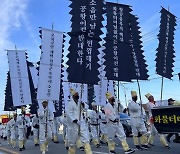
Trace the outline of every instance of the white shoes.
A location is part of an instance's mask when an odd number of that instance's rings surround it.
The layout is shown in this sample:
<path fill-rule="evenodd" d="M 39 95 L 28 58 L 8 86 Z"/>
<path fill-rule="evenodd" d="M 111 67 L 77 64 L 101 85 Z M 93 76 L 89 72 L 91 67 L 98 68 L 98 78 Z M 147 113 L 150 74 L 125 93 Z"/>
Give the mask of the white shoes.
<path fill-rule="evenodd" d="M 47 152 L 43 151 L 42 154 L 45 154 Z"/>

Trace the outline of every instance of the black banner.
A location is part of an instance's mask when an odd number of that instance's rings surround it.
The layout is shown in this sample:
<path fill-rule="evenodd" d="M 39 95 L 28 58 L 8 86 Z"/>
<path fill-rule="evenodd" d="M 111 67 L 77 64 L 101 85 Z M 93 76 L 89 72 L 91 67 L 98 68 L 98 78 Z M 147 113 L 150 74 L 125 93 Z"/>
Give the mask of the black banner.
<path fill-rule="evenodd" d="M 13 105 L 12 92 L 11 88 L 10 75 L 9 71 L 8 70 L 7 77 L 7 81 L 5 91 L 5 98 L 4 111 L 15 111 L 16 109 Z"/>
<path fill-rule="evenodd" d="M 133 79 L 147 80 L 148 79 L 147 68 L 146 70 L 147 65 L 145 63 L 142 47 L 141 43 L 142 43 L 138 24 L 137 20 L 139 19 L 130 13 L 132 10 L 130 6 L 121 4 L 111 3 L 107 2 L 106 4 L 107 24 L 107 34 L 105 40 L 106 41 L 105 45 L 106 49 L 104 50 L 105 54 L 104 59 L 105 57 L 106 63 L 105 61 L 106 69 L 105 67 L 106 72 L 106 76 L 109 80 L 124 81 L 130 81 Z"/>
<path fill-rule="evenodd" d="M 97 84 L 99 80 L 98 75 L 99 73 L 98 68 L 100 67 L 98 63 L 98 56 L 99 52 L 98 50 L 100 47 L 99 41 L 101 41 L 100 35 L 103 34 L 101 28 L 103 27 L 102 23 L 103 19 L 103 16 L 102 16 L 104 12 L 103 7 L 104 5 L 103 0 L 71 0 L 72 4 L 69 6 L 73 9 L 69 12 L 72 16 L 71 20 L 72 22 L 72 30 L 69 34 L 71 38 L 69 44 L 70 42 L 69 52 L 70 52 L 67 57 L 69 58 L 67 65 L 69 66 L 67 69 L 68 75 L 68 79 L 70 82 L 79 83 L 93 84 Z"/>
<path fill-rule="evenodd" d="M 36 100 L 37 96 L 37 89 L 34 87 L 32 75 L 30 71 L 30 67 L 35 67 L 31 62 L 27 61 L 27 65 L 29 80 L 29 81 L 31 96 L 32 104 L 30 104 L 30 113 L 33 114 L 37 114 L 37 110 L 39 106 L 38 105 L 37 98 Z"/>
<path fill-rule="evenodd" d="M 152 111 L 153 116 L 154 120 L 154 124 L 159 133 L 164 133 L 175 132 L 180 133 L 180 106 L 168 106 L 170 107 L 157 108 L 153 108 Z"/>
<path fill-rule="evenodd" d="M 91 106 L 92 102 L 94 102 L 94 96 L 95 98 L 94 89 L 94 85 L 90 84 L 88 84 L 88 101 L 89 109 L 92 109 L 92 104 Z"/>
<path fill-rule="evenodd" d="M 147 80 L 149 76 L 147 73 L 148 73 L 146 61 L 144 58 L 142 47 L 144 47 L 140 44 L 142 44 L 140 33 L 141 33 L 139 29 L 141 28 L 137 25 L 139 24 L 137 20 L 139 19 L 136 16 L 132 15 L 130 17 L 131 34 L 130 45 L 131 47 L 133 60 L 134 64 L 133 63 L 134 69 L 134 73 L 132 73 L 132 79 Z"/>
<path fill-rule="evenodd" d="M 63 85 L 62 84 L 63 80 L 61 80 L 60 91 L 60 96 L 59 100 L 55 101 L 53 101 L 55 109 L 54 117 L 58 117 L 62 115 L 62 113 L 65 109 L 63 105 L 64 99 L 63 89 Z M 61 73 L 61 79 L 63 75 Z"/>
<path fill-rule="evenodd" d="M 105 55 L 104 57 L 106 61 L 105 62 L 106 67 L 105 69 L 106 73 L 106 77 L 110 80 L 127 81 L 131 81 L 131 76 L 133 69 L 133 62 L 131 54 L 131 50 L 129 42 L 130 36 L 130 28 L 129 24 L 131 8 L 127 5 L 106 2 L 106 6 L 107 24 L 106 29 L 107 27 L 107 34 L 105 40 L 106 41 L 105 45 L 106 49 L 104 51 Z"/>
<path fill-rule="evenodd" d="M 173 14 L 166 10 L 167 9 L 162 8 L 161 12 L 161 16 L 160 29 L 158 36 L 159 41 L 159 45 L 157 49 L 156 60 L 156 70 L 157 74 L 158 74 L 169 79 L 170 79 L 173 77 L 172 72 L 173 74 L 173 70 L 174 64 L 173 66 L 174 61 L 173 58 L 175 58 L 174 43 L 174 34 L 176 23 L 176 18 Z"/>

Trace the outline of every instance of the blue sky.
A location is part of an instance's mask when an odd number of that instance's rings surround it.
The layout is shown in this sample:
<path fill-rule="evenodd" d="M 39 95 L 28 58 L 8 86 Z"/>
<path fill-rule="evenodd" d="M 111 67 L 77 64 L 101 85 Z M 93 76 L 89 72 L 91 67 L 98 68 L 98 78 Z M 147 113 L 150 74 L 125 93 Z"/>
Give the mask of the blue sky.
<path fill-rule="evenodd" d="M 37 27 L 51 28 L 52 22 L 54 23 L 54 29 L 61 31 L 66 32 L 70 31 L 70 20 L 71 16 L 68 14 L 71 9 L 67 6 L 71 3 L 67 0 L 3 0 L 0 4 L 0 71 L 0 112 L 1 114 L 3 109 L 4 103 L 4 92 L 6 81 L 6 74 L 8 70 L 8 66 L 6 53 L 5 49 L 13 49 L 16 44 L 18 49 L 23 49 L 27 50 L 29 56 L 29 60 L 35 62 L 39 60 L 40 52 L 39 47 L 40 43 L 39 32 L 38 34 L 39 28 Z M 170 11 L 177 16 L 179 21 L 180 15 L 179 6 L 180 8 L 180 0 L 118 0 L 122 3 L 131 5 L 133 9 L 133 14 L 138 15 L 143 38 L 143 44 L 145 52 L 144 54 L 146 57 L 150 77 L 149 79 L 155 78 L 160 76 L 155 74 L 155 57 L 156 49 L 158 45 L 158 41 L 156 36 L 159 30 L 160 16 L 159 12 L 162 6 L 166 8 L 169 6 Z M 163 98 L 167 99 L 172 96 L 175 99 L 180 100 L 180 93 L 179 95 L 180 84 L 178 80 L 178 76 L 174 76 L 172 81 L 165 78 L 164 87 L 164 93 Z M 140 82 L 142 94 L 143 101 L 146 102 L 144 95 L 148 92 L 152 93 L 155 97 L 156 100 L 160 99 L 160 93 L 161 79 L 155 79 L 153 80 Z M 174 72 L 179 73 L 180 71 L 180 52 L 179 54 L 180 47 L 178 46 L 180 41 L 180 29 L 179 22 L 177 28 L 175 35 L 175 48 L 176 54 Z M 137 90 L 137 83 L 127 83 L 123 85 L 126 87 L 127 98 L 130 99 L 130 90 Z M 121 100 L 124 104 L 124 89 L 121 85 Z M 117 2 L 117 0 L 107 0 L 113 2 Z M 66 49 L 68 44 L 66 42 Z"/>

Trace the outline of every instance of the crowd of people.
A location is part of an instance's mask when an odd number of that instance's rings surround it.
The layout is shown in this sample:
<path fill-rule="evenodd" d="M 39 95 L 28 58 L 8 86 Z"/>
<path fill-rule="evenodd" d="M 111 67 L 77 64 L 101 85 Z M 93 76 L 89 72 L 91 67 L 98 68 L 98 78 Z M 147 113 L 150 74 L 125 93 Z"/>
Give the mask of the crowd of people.
<path fill-rule="evenodd" d="M 65 110 L 65 113 L 59 117 L 55 117 L 52 111 L 49 110 L 48 105 L 48 101 L 42 101 L 42 107 L 38 109 L 37 113 L 31 117 L 27 116 L 26 109 L 23 105 L 21 108 L 21 114 L 14 113 L 10 121 L 5 125 L 0 125 L 0 134 L 1 138 L 7 139 L 8 144 L 14 148 L 16 147 L 16 141 L 18 140 L 19 151 L 25 150 L 27 139 L 33 130 L 34 142 L 35 147 L 40 145 L 40 150 L 42 154 L 45 154 L 48 150 L 49 141 L 53 140 L 54 143 L 59 143 L 59 139 L 58 137 L 60 125 L 63 125 L 63 138 L 65 147 L 68 151 L 68 154 L 76 154 L 76 147 L 83 151 L 87 154 L 92 154 L 91 145 L 93 144 L 96 148 L 100 148 L 102 144 L 108 145 L 109 153 L 111 154 L 115 154 L 115 137 L 119 140 L 121 144 L 125 154 L 135 153 L 135 150 L 129 147 L 124 130 L 120 120 L 120 113 L 123 112 L 123 107 L 120 101 L 116 100 L 112 94 L 108 92 L 106 94 L 107 101 L 104 106 L 97 106 L 94 102 L 91 104 L 92 108 L 90 111 L 89 105 L 85 103 L 80 101 L 79 93 L 73 89 L 70 90 L 72 97 Z M 167 142 L 170 142 L 170 138 L 174 135 L 173 133 L 169 134 L 165 137 L 163 134 L 159 134 L 151 119 L 152 115 L 151 109 L 155 107 L 156 105 L 155 101 L 153 96 L 149 93 L 145 95 L 148 101 L 147 106 L 146 112 L 137 101 L 138 97 L 136 91 L 131 91 L 132 101 L 129 102 L 127 111 L 130 117 L 130 122 L 132 130 L 133 139 L 136 150 L 148 150 L 152 146 L 154 146 L 154 139 L 155 135 L 159 136 L 161 142 L 163 147 L 167 149 L 171 149 Z M 175 141 L 179 143 L 180 139 L 178 133 L 175 133 Z M 168 100 L 169 105 L 173 105 L 174 100 L 172 98 Z"/>

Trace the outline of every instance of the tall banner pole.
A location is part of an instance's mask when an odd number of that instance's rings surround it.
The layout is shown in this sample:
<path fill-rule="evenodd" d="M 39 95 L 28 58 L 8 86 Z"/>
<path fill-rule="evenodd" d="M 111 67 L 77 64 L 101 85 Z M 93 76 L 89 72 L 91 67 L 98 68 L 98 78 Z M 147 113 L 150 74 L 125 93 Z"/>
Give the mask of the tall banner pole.
<path fill-rule="evenodd" d="M 52 21 L 52 30 L 54 30 L 54 23 Z"/>
<path fill-rule="evenodd" d="M 163 93 L 164 81 L 164 77 L 162 76 L 161 89 L 161 106 L 162 104 L 163 97 Z"/>
<path fill-rule="evenodd" d="M 119 113 L 119 108 L 120 104 L 119 106 L 120 95 L 119 97 L 120 93 L 119 95 L 120 91 L 119 82 L 118 80 L 118 111 Z M 119 0 L 117 0 L 117 3 L 119 3 Z"/>
<path fill-rule="evenodd" d="M 118 100 L 120 100 L 120 85 L 118 80 Z"/>
<path fill-rule="evenodd" d="M 120 83 L 119 85 L 120 81 L 118 81 L 118 115 L 119 113 L 120 109 L 119 111 L 120 105 Z"/>
<path fill-rule="evenodd" d="M 162 105 L 163 96 L 163 92 L 164 82 L 164 77 L 162 75 L 161 86 L 161 91 L 160 104 Z M 168 12 L 169 10 L 169 5 L 168 7 Z"/>
<path fill-rule="evenodd" d="M 164 82 L 164 77 L 162 75 L 161 86 L 161 92 L 160 103 L 162 106 L 163 94 Z M 169 10 L 169 5 L 168 7 L 168 12 Z"/>
<path fill-rule="evenodd" d="M 141 110 L 141 114 L 143 114 L 142 109 L 142 104 L 141 91 L 140 86 L 138 78 L 137 80 L 138 88 L 140 100 Z"/>
<path fill-rule="evenodd" d="M 84 86 L 82 82 L 81 87 L 80 97 L 79 108 L 79 121 L 81 121 L 81 107 L 82 95 Z M 80 136 L 80 127 L 79 125 L 79 129 L 78 132 Z"/>
<path fill-rule="evenodd" d="M 127 97 L 126 92 L 126 88 L 120 81 L 120 83 L 124 90 L 125 101 L 126 107 L 128 106 L 127 103 Z"/>

